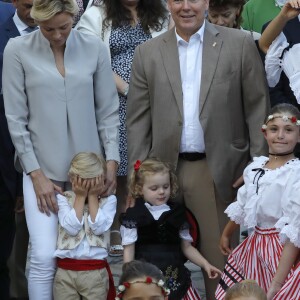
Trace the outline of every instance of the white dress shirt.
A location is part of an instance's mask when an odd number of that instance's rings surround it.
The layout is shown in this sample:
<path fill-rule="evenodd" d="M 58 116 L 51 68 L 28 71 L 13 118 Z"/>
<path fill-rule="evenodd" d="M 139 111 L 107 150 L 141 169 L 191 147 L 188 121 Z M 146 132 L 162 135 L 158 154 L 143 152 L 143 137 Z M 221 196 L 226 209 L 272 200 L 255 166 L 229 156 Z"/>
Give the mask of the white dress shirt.
<path fill-rule="evenodd" d="M 28 25 L 25 24 L 19 17 L 17 13 L 17 11 L 16 11 L 13 17 L 13 20 L 21 36 L 28 34 L 29 33 L 25 30 L 28 28 Z"/>
<path fill-rule="evenodd" d="M 199 110 L 201 75 L 202 63 L 203 39 L 205 24 L 204 22 L 200 29 L 190 37 L 189 42 L 184 40 L 176 33 L 180 64 L 180 68 L 183 94 L 183 127 L 181 139 L 180 152 L 197 152 L 204 153 L 205 149 L 204 136 L 202 127 L 200 123 Z"/>

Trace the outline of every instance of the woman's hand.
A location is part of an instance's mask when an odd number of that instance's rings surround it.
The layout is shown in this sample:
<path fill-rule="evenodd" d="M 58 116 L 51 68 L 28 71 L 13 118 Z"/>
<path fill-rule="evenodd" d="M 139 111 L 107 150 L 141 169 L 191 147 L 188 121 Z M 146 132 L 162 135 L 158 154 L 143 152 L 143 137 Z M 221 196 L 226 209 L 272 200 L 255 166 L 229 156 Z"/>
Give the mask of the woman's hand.
<path fill-rule="evenodd" d="M 222 273 L 219 269 L 208 263 L 204 265 L 204 268 L 210 279 L 215 279 L 220 275 L 221 277 Z"/>
<path fill-rule="evenodd" d="M 222 235 L 220 239 L 219 245 L 219 249 L 220 249 L 222 254 L 224 255 L 228 255 L 231 254 L 232 250 L 230 246 L 230 238 L 227 236 L 223 234 Z"/>
<path fill-rule="evenodd" d="M 40 212 L 45 213 L 49 216 L 50 216 L 50 212 L 51 210 L 54 214 L 58 212 L 58 207 L 55 192 L 61 193 L 63 192 L 61 188 L 53 183 L 51 180 L 46 177 L 41 169 L 37 169 L 39 170 L 32 171 L 30 174 L 37 200 L 37 204 L 40 211 Z"/>
<path fill-rule="evenodd" d="M 100 195 L 105 197 L 113 194 L 115 194 L 116 190 L 117 182 L 116 176 L 118 167 L 118 165 L 115 161 L 111 160 L 110 160 L 108 161 L 107 162 L 107 173 L 105 181 L 105 189 L 102 195 Z"/>

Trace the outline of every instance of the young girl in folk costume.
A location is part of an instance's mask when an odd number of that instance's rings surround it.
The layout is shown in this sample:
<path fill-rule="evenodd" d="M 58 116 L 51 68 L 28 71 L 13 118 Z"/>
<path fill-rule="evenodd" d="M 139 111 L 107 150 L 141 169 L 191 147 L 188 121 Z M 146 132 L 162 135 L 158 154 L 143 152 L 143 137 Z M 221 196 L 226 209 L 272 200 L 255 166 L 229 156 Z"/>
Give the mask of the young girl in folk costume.
<path fill-rule="evenodd" d="M 281 31 L 286 30 L 292 30 L 292 27 L 286 27 L 287 23 L 293 19 L 299 17 L 300 9 L 300 0 L 291 0 L 284 5 L 278 16 L 273 19 L 264 31 L 259 41 L 259 46 L 262 51 L 266 53 L 265 64 L 266 73 L 268 81 L 270 87 L 274 87 L 279 81 L 282 70 L 288 78 L 290 87 L 299 105 L 300 103 L 300 62 L 299 58 L 300 52 L 300 44 L 291 42 L 292 38 L 288 36 L 289 32 L 286 32 L 287 36 Z"/>
<path fill-rule="evenodd" d="M 147 299 L 164 300 L 168 299 L 169 290 L 165 287 L 164 278 L 162 273 L 155 265 L 145 262 L 134 260 L 124 264 L 122 268 L 122 274 L 119 281 L 118 293 L 116 299 L 117 300 L 128 300 L 132 299 L 147 300 Z"/>
<path fill-rule="evenodd" d="M 300 190 L 296 190 L 295 186 L 300 180 L 300 162 L 294 155 L 293 151 L 300 138 L 299 128 L 300 122 L 300 114 L 297 108 L 289 104 L 279 104 L 273 108 L 262 127 L 262 130 L 269 147 L 269 157 L 262 156 L 255 158 L 251 164 L 244 170 L 244 185 L 238 190 L 237 201 L 228 206 L 225 212 L 231 220 L 226 225 L 220 240 L 220 250 L 225 255 L 229 255 L 227 263 L 216 292 L 216 299 L 224 299 L 226 289 L 245 279 L 254 279 L 266 292 L 276 271 L 282 250 L 282 245 L 279 239 L 279 232 L 275 227 L 276 223 L 288 212 L 292 199 L 299 197 Z M 240 225 L 256 229 L 250 236 L 232 251 L 230 247 L 230 238 L 233 232 L 238 229 Z"/>
<path fill-rule="evenodd" d="M 132 196 L 136 199 L 135 206 L 127 209 L 126 213 L 121 216 L 121 227 L 122 243 L 124 247 L 124 262 L 128 262 L 134 259 L 143 260 L 150 262 L 159 267 L 162 271 L 165 277 L 166 285 L 170 290 L 169 300 L 192 299 L 200 299 L 199 295 L 192 285 L 189 271 L 184 265 L 187 259 L 206 270 L 210 278 L 216 278 L 221 272 L 209 263 L 191 244 L 193 240 L 189 233 L 189 227 L 186 217 L 186 211 L 184 206 L 169 201 L 176 193 L 177 187 L 175 175 L 171 172 L 170 168 L 167 164 L 156 159 L 147 159 L 143 162 L 137 161 L 131 176 L 129 189 Z"/>
<path fill-rule="evenodd" d="M 106 175 L 106 163 L 103 158 L 94 153 L 86 152 L 81 152 L 74 157 L 71 162 L 69 173 L 70 180 L 72 184 L 72 191 L 65 192 L 64 195 L 57 195 L 59 209 L 58 213 L 59 227 L 57 245 L 57 249 L 54 254 L 57 259 L 57 271 L 54 280 L 53 295 L 54 293 L 54 300 L 69 299 L 89 299 L 114 300 L 115 296 L 115 290 L 112 275 L 106 259 L 108 255 L 109 234 L 109 230 L 113 221 L 116 210 L 116 197 L 112 195 L 106 198 L 99 198 L 104 190 L 104 179 Z"/>
<path fill-rule="evenodd" d="M 258 285 L 256 281 L 250 280 L 245 280 L 243 281 L 235 284 L 227 291 L 225 296 L 225 300 L 267 300 L 267 298 L 266 294 L 262 288 Z"/>
<path fill-rule="evenodd" d="M 280 259 L 279 265 L 267 294 L 267 300 L 296 300 L 300 299 L 300 199 L 299 195 L 300 187 L 300 181 L 294 188 L 298 193 L 298 197 L 293 198 L 291 201 L 290 208 L 287 215 L 277 222 L 278 229 L 281 230 L 280 235 L 281 242 L 285 245 Z M 291 269 L 294 271 L 292 276 L 290 276 L 288 280 L 286 280 Z"/>

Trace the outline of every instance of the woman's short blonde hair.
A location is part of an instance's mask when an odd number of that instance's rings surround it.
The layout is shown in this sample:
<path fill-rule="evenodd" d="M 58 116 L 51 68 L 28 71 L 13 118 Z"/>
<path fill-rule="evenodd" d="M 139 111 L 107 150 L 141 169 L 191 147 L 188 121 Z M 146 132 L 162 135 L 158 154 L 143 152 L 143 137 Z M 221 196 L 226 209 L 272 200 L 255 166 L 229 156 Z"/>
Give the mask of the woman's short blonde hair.
<path fill-rule="evenodd" d="M 70 164 L 69 174 L 70 178 L 77 176 L 84 179 L 93 178 L 103 175 L 106 175 L 106 163 L 103 157 L 94 153 L 88 152 L 80 152 L 73 158 Z"/>
<path fill-rule="evenodd" d="M 30 13 L 32 18 L 38 22 L 45 21 L 49 20 L 57 14 L 62 13 L 68 13 L 73 16 L 76 15 L 79 9 L 76 1 L 74 0 L 34 0 L 33 2 L 33 6 Z"/>
<path fill-rule="evenodd" d="M 258 300 L 267 300 L 267 298 L 266 294 L 262 288 L 258 285 L 256 281 L 252 280 L 244 280 L 243 282 L 237 283 L 230 288 L 226 293 L 225 298 L 225 300 L 234 300 L 239 298 L 240 297 L 252 297 Z"/>

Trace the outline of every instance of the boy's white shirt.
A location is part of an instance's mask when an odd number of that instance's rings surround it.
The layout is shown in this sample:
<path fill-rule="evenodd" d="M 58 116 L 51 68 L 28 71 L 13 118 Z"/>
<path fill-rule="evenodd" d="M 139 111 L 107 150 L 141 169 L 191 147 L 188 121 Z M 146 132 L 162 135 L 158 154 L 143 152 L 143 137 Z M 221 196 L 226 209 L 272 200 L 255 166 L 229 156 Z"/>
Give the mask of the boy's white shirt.
<path fill-rule="evenodd" d="M 120 231 L 122 239 L 122 244 L 123 246 L 132 244 L 136 242 L 138 237 L 137 234 L 137 229 L 135 228 L 127 228 L 121 224 Z M 164 204 L 157 206 L 153 206 L 149 205 L 151 204 L 145 203 L 145 205 L 155 220 L 158 220 L 162 214 L 163 213 L 170 210 L 170 209 L 169 205 L 165 204 Z M 190 242 L 194 241 L 189 233 L 189 229 L 184 229 L 179 231 L 179 235 L 181 239 L 186 240 Z"/>
<path fill-rule="evenodd" d="M 91 229 L 95 235 L 100 235 L 109 230 L 113 222 L 114 217 L 116 212 L 116 205 L 117 201 L 116 196 L 112 195 L 107 198 L 107 201 L 102 205 L 104 206 L 99 207 L 94 223 L 88 215 L 88 223 Z M 107 249 L 100 247 L 94 247 L 89 245 L 86 235 L 81 242 L 76 248 L 72 249 L 63 250 L 57 249 L 54 254 L 55 257 L 63 258 L 82 259 L 102 259 L 106 258 L 108 254 Z M 80 223 L 77 217 L 74 209 L 69 204 L 67 198 L 62 195 L 57 195 L 57 199 L 59 208 L 58 217 L 60 225 L 71 235 L 77 235 L 82 228 L 84 224 L 84 219 Z"/>

